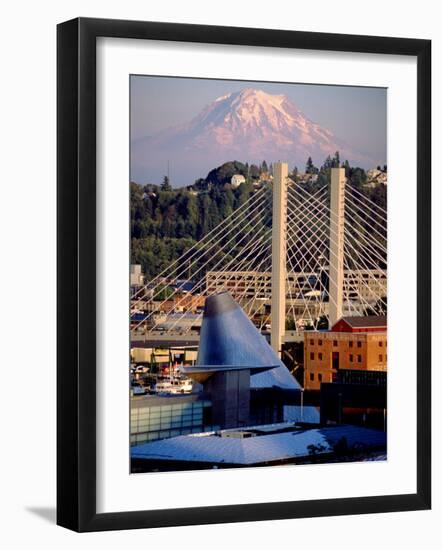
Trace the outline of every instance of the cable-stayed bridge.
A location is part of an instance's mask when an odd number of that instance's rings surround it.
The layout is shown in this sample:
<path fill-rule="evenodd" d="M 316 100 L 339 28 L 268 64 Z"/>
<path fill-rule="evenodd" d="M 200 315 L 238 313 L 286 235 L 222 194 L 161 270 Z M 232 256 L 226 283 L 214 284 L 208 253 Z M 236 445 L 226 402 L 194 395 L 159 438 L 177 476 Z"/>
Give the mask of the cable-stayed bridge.
<path fill-rule="evenodd" d="M 310 193 L 289 178 L 287 163 L 274 163 L 274 181 L 263 184 L 236 210 L 154 278 L 135 291 L 131 298 L 131 327 L 134 334 L 141 330 L 150 339 L 195 335 L 202 318 L 202 307 L 206 297 L 224 291 L 229 291 L 260 330 L 271 332 L 271 342 L 275 350 L 280 351 L 283 342 L 300 339 L 304 330 L 331 326 L 343 315 L 384 314 L 386 309 L 387 261 L 387 212 L 346 181 L 344 168 L 331 168 L 331 184 Z"/>

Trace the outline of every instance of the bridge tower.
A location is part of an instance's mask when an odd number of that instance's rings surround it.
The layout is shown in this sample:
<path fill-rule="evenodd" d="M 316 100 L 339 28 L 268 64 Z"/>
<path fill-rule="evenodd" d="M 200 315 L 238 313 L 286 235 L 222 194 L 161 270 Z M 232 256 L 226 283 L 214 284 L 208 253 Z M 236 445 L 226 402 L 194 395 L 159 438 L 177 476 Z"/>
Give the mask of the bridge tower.
<path fill-rule="evenodd" d="M 286 305 L 286 259 L 287 249 L 286 245 L 287 225 L 287 193 L 288 163 L 276 162 L 273 165 L 273 211 L 272 234 L 272 287 L 271 310 L 271 346 L 280 357 L 285 329 Z"/>
<path fill-rule="evenodd" d="M 342 316 L 343 310 L 344 257 L 344 226 L 345 204 L 345 168 L 331 168 L 331 191 L 330 214 L 330 246 L 329 269 L 329 325 L 330 329 Z"/>

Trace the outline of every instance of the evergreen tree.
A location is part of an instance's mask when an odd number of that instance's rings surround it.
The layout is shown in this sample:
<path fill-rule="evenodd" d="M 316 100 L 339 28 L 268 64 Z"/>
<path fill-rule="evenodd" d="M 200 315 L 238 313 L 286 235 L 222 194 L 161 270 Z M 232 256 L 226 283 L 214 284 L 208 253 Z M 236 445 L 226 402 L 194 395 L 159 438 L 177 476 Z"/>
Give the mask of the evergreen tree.
<path fill-rule="evenodd" d="M 331 157 L 332 156 L 328 155 L 321 169 L 329 169 L 333 166 L 333 162 Z"/>
<path fill-rule="evenodd" d="M 365 170 L 359 167 L 352 167 L 349 171 L 349 178 L 352 184 L 357 187 L 361 187 L 367 180 L 367 178 Z"/>
<path fill-rule="evenodd" d="M 170 184 L 169 178 L 168 176 L 164 176 L 163 181 L 161 185 L 161 190 L 164 191 L 168 191 L 166 192 L 172 191 L 172 188 Z"/>
<path fill-rule="evenodd" d="M 249 174 L 250 179 L 254 179 L 255 180 L 259 179 L 260 173 L 259 167 L 254 164 L 250 165 Z"/>
<path fill-rule="evenodd" d="M 206 181 L 204 178 L 200 178 L 194 181 L 193 187 L 198 191 L 206 189 L 207 185 Z"/>
<path fill-rule="evenodd" d="M 311 156 L 309 156 L 307 160 L 305 171 L 306 174 L 316 174 L 318 173 L 318 169 L 317 168 L 313 163 Z"/>
<path fill-rule="evenodd" d="M 210 225 L 209 212 L 211 201 L 208 193 L 204 193 L 199 196 L 199 211 L 200 215 L 199 218 L 198 235 L 198 239 L 202 237 L 208 233 L 210 229 Z"/>

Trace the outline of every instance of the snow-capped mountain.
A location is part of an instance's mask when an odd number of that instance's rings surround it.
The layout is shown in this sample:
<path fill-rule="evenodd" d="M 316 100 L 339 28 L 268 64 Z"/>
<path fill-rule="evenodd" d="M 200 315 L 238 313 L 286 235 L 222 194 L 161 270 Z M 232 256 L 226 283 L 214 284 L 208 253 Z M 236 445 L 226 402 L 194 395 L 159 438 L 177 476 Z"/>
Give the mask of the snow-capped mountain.
<path fill-rule="evenodd" d="M 153 136 L 137 140 L 132 146 L 132 179 L 141 182 L 159 182 L 164 174 L 169 160 L 172 182 L 176 185 L 191 184 L 196 178 L 205 176 L 210 169 L 226 161 L 234 159 L 249 163 L 267 161 L 286 160 L 292 168 L 296 163 L 302 170 L 309 155 L 319 166 L 326 157 L 340 151 L 341 157 L 357 163 L 372 164 L 371 160 L 354 151 L 341 139 L 328 130 L 308 119 L 286 95 L 272 95 L 260 90 L 249 88 L 217 98 L 188 123 L 168 129 Z"/>

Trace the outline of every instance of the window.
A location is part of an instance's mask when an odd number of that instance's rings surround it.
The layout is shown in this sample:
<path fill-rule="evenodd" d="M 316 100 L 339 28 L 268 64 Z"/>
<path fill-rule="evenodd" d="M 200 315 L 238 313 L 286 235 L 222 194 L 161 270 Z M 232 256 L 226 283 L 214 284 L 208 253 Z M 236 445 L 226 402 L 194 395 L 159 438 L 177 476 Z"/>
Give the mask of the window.
<path fill-rule="evenodd" d="M 321 353 L 318 354 L 319 360 L 322 360 L 323 358 L 323 354 Z"/>
<path fill-rule="evenodd" d="M 353 362 L 353 354 L 350 354 L 349 357 L 350 362 Z"/>
<path fill-rule="evenodd" d="M 383 360 L 383 355 L 381 354 L 379 354 L 379 362 L 382 362 Z"/>
<path fill-rule="evenodd" d="M 349 347 L 352 348 L 353 346 L 353 341 L 350 341 L 349 343 Z"/>
<path fill-rule="evenodd" d="M 338 344 L 337 340 L 333 340 L 333 347 L 337 347 L 338 345 Z"/>
<path fill-rule="evenodd" d="M 318 345 L 321 346 L 322 346 L 322 339 L 319 339 L 318 341 Z"/>
<path fill-rule="evenodd" d="M 310 381 L 314 381 L 314 373 L 310 373 Z"/>
<path fill-rule="evenodd" d="M 378 344 L 380 348 L 381 347 L 383 346 L 383 342 L 381 341 L 380 340 Z"/>
<path fill-rule="evenodd" d="M 314 360 L 314 354 L 312 351 L 310 354 L 310 359 L 313 360 Z"/>
<path fill-rule="evenodd" d="M 360 348 L 361 348 L 362 344 L 362 342 L 360 341 L 357 342 L 357 347 Z"/>
<path fill-rule="evenodd" d="M 313 346 L 314 344 L 314 340 L 312 339 L 310 339 L 310 345 Z"/>
<path fill-rule="evenodd" d="M 361 363 L 362 361 L 362 357 L 359 353 L 357 356 L 358 363 Z"/>
<path fill-rule="evenodd" d="M 322 382 L 322 375 L 320 372 L 318 375 L 318 381 L 321 382 Z"/>

